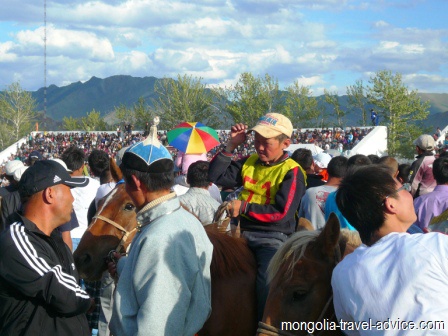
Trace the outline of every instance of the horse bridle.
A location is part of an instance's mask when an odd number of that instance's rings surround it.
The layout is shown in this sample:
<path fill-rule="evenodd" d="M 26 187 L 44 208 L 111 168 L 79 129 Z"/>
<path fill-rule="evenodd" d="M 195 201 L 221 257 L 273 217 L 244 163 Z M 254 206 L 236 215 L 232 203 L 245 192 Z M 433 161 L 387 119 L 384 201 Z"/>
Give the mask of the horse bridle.
<path fill-rule="evenodd" d="M 263 322 L 259 321 L 258 325 L 257 334 L 262 333 L 269 336 L 296 336 L 296 334 L 283 330 Z M 314 324 L 323 320 L 325 314 L 333 301 L 333 294 L 332 292 L 324 307 L 321 313 Z M 339 243 L 335 249 L 335 266 L 341 261 L 342 257 L 341 249 L 340 249 Z M 318 336 L 326 330 L 322 329 L 316 334 L 307 332 L 306 336 Z M 330 319 L 331 320 L 335 316 L 334 312 Z"/>
<path fill-rule="evenodd" d="M 130 232 L 123 227 L 114 221 L 108 218 L 101 215 L 97 215 L 92 218 L 94 219 L 99 219 L 109 224 L 110 224 L 116 228 L 120 231 L 124 233 L 118 245 L 115 250 L 112 250 L 109 254 L 110 257 L 111 252 L 115 252 L 115 251 L 119 252 L 126 242 L 130 235 L 136 231 L 138 227 L 133 228 Z"/>

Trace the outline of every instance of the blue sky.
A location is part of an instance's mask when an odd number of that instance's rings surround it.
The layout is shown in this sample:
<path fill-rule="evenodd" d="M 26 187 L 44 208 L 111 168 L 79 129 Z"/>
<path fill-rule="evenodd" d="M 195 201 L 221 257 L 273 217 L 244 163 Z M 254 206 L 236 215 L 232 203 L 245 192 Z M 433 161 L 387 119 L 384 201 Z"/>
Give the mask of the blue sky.
<path fill-rule="evenodd" d="M 234 85 L 242 72 L 250 72 L 256 76 L 271 75 L 284 88 L 296 81 L 311 88 L 313 94 L 319 95 L 326 89 L 341 95 L 346 93 L 346 87 L 361 79 L 366 84 L 377 71 L 386 70 L 402 74 L 404 83 L 412 90 L 433 93 L 448 93 L 448 27 L 446 20 L 448 1 L 444 0 L 246 0 L 169 0 L 103 0 L 91 1 L 69 0 L 47 0 L 47 85 L 64 86 L 77 81 L 87 81 L 93 76 L 104 78 L 114 75 L 169 77 L 186 74 L 203 78 L 204 83 L 223 86 Z M 0 0 L 0 90 L 18 80 L 25 90 L 36 90 L 44 86 L 43 46 L 44 28 L 44 1 L 26 0 Z"/>

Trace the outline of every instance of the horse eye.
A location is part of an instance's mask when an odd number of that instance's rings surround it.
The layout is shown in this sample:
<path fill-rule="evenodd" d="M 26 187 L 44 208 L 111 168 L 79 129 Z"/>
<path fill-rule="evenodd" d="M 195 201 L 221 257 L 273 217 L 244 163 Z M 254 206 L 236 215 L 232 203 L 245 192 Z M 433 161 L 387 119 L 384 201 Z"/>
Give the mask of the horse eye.
<path fill-rule="evenodd" d="M 135 207 L 133 204 L 129 203 L 126 204 L 124 209 L 127 211 L 132 211 Z"/>
<path fill-rule="evenodd" d="M 306 292 L 298 291 L 294 291 L 293 294 L 293 301 L 300 301 L 304 299 L 306 295 Z"/>

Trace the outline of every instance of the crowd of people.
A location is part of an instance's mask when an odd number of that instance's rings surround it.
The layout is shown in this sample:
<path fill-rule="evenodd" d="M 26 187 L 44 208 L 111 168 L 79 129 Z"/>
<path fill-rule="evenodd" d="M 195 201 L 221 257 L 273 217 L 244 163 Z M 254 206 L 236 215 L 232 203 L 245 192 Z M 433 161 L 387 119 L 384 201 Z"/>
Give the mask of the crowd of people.
<path fill-rule="evenodd" d="M 124 133 L 119 126 L 116 132 L 41 132 L 27 135 L 27 142 L 18 147 L 16 152 L 10 154 L 7 160 L 1 163 L 3 167 L 6 161 L 18 159 L 24 162 L 32 151 L 38 151 L 44 158 L 59 157 L 65 149 L 71 146 L 76 146 L 82 149 L 87 156 L 94 149 L 103 150 L 112 157 L 116 155 L 120 149 L 131 145 L 143 140 L 148 135 L 149 131 L 147 125 L 143 132 L 129 131 L 127 125 Z M 339 128 L 315 129 L 294 129 L 291 138 L 291 144 L 313 144 L 325 150 L 333 149 L 342 152 L 351 149 L 359 143 L 373 128 L 364 128 L 352 127 L 344 130 Z M 248 136 L 246 142 L 237 147 L 234 154 L 234 159 L 239 159 L 255 152 L 254 141 L 254 136 Z M 221 149 L 227 141 L 230 135 L 230 130 L 220 130 L 218 134 L 221 145 L 211 150 L 208 154 L 209 159 Z M 162 144 L 168 147 L 174 158 L 177 154 L 177 150 L 171 149 L 168 145 L 166 131 L 158 131 L 158 137 Z"/>
<path fill-rule="evenodd" d="M 448 154 L 435 155 L 437 145 L 434 136 L 424 134 L 414 141 L 417 158 L 411 165 L 399 164 L 396 158 L 357 154 L 349 158 L 324 152 L 314 156 L 309 149 L 299 148 L 291 154 L 285 150 L 293 143 L 313 143 L 325 149 L 350 148 L 358 143 L 371 129 L 329 130 L 294 130 L 290 119 L 278 113 L 268 113 L 260 118 L 252 128 L 240 123 L 233 125 L 230 131 L 219 131 L 221 145 L 206 153 L 191 156 L 166 146 L 166 132 L 158 132 L 154 126 L 142 133 L 39 133 L 18 149 L 4 165 L 4 187 L 0 188 L 1 204 L 0 265 L 0 330 L 6 334 L 30 334 L 43 329 L 47 334 L 70 335 L 88 335 L 97 328 L 100 335 L 152 334 L 157 335 L 194 335 L 201 329 L 211 312 L 211 277 L 210 270 L 213 248 L 203 227 L 210 224 L 220 203 L 227 200 L 227 210 L 253 253 L 257 266 L 256 288 L 258 320 L 262 319 L 269 288 L 267 269 L 271 258 L 293 233 L 300 229 L 298 216 L 308 219 L 315 230 L 321 229 L 332 212 L 338 216 L 341 227 L 358 232 L 363 244 L 337 266 L 332 279 L 335 311 L 338 319 L 357 322 L 391 318 L 416 321 L 431 320 L 445 321 L 448 314 L 448 237 L 438 232 L 448 233 Z M 116 183 L 110 173 L 109 157 L 115 158 L 122 172 L 126 190 L 134 203 L 139 229 L 126 256 L 116 253 L 108 261 L 108 272 L 99 283 L 84 283 L 79 279 L 72 255 L 96 210 L 99 200 L 113 189 Z M 431 256 L 423 262 L 415 262 L 425 252 Z M 106 284 L 116 279 L 115 293 Z M 98 289 L 109 288 L 107 294 Z"/>

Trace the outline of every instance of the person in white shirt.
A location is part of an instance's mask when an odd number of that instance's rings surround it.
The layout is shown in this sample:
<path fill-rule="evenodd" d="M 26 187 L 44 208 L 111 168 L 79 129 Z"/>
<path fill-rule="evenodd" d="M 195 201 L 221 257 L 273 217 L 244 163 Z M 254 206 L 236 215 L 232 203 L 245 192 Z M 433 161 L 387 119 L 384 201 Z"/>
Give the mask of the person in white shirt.
<path fill-rule="evenodd" d="M 411 235 L 405 232 L 416 220 L 412 196 L 399 181 L 392 177 L 387 167 L 376 165 L 370 165 L 359 168 L 344 178 L 339 187 L 336 197 L 336 202 L 342 213 L 359 232 L 363 244 L 341 261 L 333 271 L 332 280 L 334 307 L 337 318 L 341 321 L 358 323 L 367 322 L 368 328 L 360 327 L 342 331 L 350 335 L 413 335 L 409 328 L 410 322 L 420 329 L 413 334 L 422 335 L 448 335 L 448 236 L 439 233 L 419 234 Z M 425 329 L 429 321 L 433 329 Z M 389 321 L 389 326 L 383 323 Z"/>
<path fill-rule="evenodd" d="M 309 188 L 303 197 L 299 209 L 298 216 L 308 219 L 312 224 L 315 229 L 322 229 L 325 225 L 325 206 L 328 195 L 332 192 L 336 191 L 340 182 L 345 175 L 347 170 L 347 158 L 342 156 L 336 156 L 331 159 L 327 169 L 329 177 L 327 182 L 323 185 Z"/>
<path fill-rule="evenodd" d="M 210 194 L 208 190 L 211 184 L 211 182 L 208 176 L 209 162 L 205 161 L 198 161 L 191 164 L 187 173 L 187 180 L 190 185 L 190 187 L 187 192 L 179 197 L 179 201 L 186 209 L 197 217 L 204 226 L 208 225 L 213 223 L 215 213 L 220 205 Z"/>
<path fill-rule="evenodd" d="M 81 238 L 88 226 L 88 221 L 87 216 L 89 207 L 95 196 L 100 185 L 99 181 L 88 176 L 89 181 L 88 185 L 84 187 L 72 188 L 71 191 L 74 198 L 73 208 L 76 214 L 78 220 L 79 226 L 71 231 L 71 235 L 73 244 L 73 251 L 75 251 L 79 243 Z M 75 146 L 71 146 L 65 150 L 61 156 L 61 158 L 65 163 L 68 169 L 73 171 L 69 174 L 73 177 L 84 177 L 85 161 L 85 155 L 83 150 Z"/>

